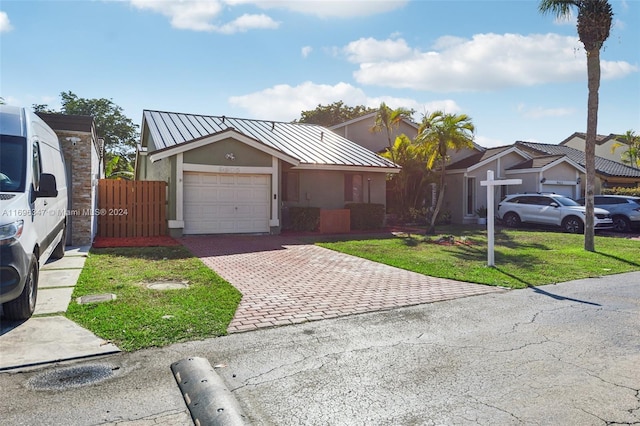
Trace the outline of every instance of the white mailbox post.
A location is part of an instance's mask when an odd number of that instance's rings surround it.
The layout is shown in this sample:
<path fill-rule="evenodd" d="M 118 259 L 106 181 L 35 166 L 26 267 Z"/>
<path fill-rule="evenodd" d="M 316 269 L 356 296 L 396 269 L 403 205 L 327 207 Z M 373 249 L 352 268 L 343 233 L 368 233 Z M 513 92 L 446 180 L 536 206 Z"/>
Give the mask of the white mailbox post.
<path fill-rule="evenodd" d="M 487 180 L 480 182 L 481 186 L 487 186 L 487 222 L 488 244 L 488 266 L 495 266 L 494 253 L 494 224 L 495 220 L 494 205 L 494 187 L 506 185 L 518 185 L 522 184 L 522 179 L 516 179 L 494 180 L 494 172 L 491 170 L 487 170 Z"/>

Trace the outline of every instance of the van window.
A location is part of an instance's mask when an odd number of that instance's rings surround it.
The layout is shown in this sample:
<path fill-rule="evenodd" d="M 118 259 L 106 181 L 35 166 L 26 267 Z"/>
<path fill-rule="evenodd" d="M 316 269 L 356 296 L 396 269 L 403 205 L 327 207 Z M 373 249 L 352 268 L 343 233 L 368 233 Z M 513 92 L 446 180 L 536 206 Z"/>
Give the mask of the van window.
<path fill-rule="evenodd" d="M 17 136 L 0 135 L 0 192 L 24 192 L 25 188 L 26 164 L 26 138 Z"/>
<path fill-rule="evenodd" d="M 39 189 L 39 185 L 41 172 L 41 162 L 39 146 L 38 142 L 34 142 L 33 147 L 33 162 L 32 166 L 33 174 L 33 180 L 34 188 Z"/>

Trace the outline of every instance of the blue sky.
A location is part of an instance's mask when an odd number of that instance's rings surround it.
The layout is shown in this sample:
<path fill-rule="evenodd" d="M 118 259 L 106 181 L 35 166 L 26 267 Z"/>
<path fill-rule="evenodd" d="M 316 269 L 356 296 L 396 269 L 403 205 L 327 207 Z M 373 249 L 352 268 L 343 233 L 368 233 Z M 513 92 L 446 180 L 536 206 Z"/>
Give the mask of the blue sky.
<path fill-rule="evenodd" d="M 71 91 L 83 98 L 109 98 L 139 125 L 144 109 L 288 121 L 301 117 L 299 112 L 341 100 L 346 104 L 376 107 L 383 101 L 391 107 L 415 108 L 417 121 L 425 114 L 437 110 L 470 115 L 476 127 L 476 142 L 486 147 L 510 144 L 518 140 L 558 143 L 576 131 L 586 131 L 586 56 L 576 34 L 575 19 L 559 23 L 553 16 L 538 13 L 538 0 L 407 1 L 221 0 L 199 1 L 141 0 L 119 1 L 50 1 L 4 0 L 0 4 L 0 94 L 7 103 L 27 106 L 42 102 L 59 109 L 60 92 Z M 598 134 L 640 132 L 640 0 L 610 0 L 615 16 L 611 34 L 601 53 L 602 69 Z"/>

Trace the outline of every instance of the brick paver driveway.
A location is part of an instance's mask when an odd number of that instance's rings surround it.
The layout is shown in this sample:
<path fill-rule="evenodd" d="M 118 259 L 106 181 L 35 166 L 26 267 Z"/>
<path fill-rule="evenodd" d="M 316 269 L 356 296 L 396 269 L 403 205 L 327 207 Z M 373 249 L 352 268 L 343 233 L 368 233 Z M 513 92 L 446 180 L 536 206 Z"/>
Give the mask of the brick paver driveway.
<path fill-rule="evenodd" d="M 505 291 L 499 288 L 426 276 L 329 250 L 318 246 L 303 243 L 291 237 L 273 236 L 191 236 L 182 238 L 181 242 L 207 265 L 244 294 L 240 305 L 228 329 L 229 333 L 375 311 L 488 293 Z"/>

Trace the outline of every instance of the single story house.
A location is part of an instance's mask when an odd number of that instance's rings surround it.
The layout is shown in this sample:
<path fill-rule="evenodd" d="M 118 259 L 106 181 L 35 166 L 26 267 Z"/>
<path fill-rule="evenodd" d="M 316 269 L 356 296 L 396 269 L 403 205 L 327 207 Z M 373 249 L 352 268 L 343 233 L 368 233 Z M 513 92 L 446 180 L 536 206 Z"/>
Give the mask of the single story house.
<path fill-rule="evenodd" d="M 585 157 L 584 152 L 567 146 L 518 141 L 512 145 L 485 149 L 447 166 L 445 198 L 443 209 L 451 212 L 453 223 L 474 223 L 476 219 L 476 209 L 487 205 L 487 187 L 481 186 L 480 182 L 487 179 L 487 170 L 494 170 L 495 179 L 522 179 L 522 185 L 499 186 L 494 188 L 496 204 L 507 194 L 530 192 L 552 192 L 565 195 L 571 198 L 583 197 L 586 182 Z M 603 187 L 626 186 L 637 186 L 640 182 L 640 170 L 604 158 L 596 157 L 596 193 L 600 193 Z"/>
<path fill-rule="evenodd" d="M 143 114 L 140 143 L 136 155 L 135 180 L 160 180 L 168 182 L 168 225 L 171 235 L 230 233 L 279 233 L 289 207 L 299 206 L 318 207 L 324 209 L 342 209 L 348 203 L 366 202 L 385 204 L 385 178 L 388 173 L 398 173 L 401 167 L 369 150 L 321 126 L 306 124 L 145 110 Z"/>

